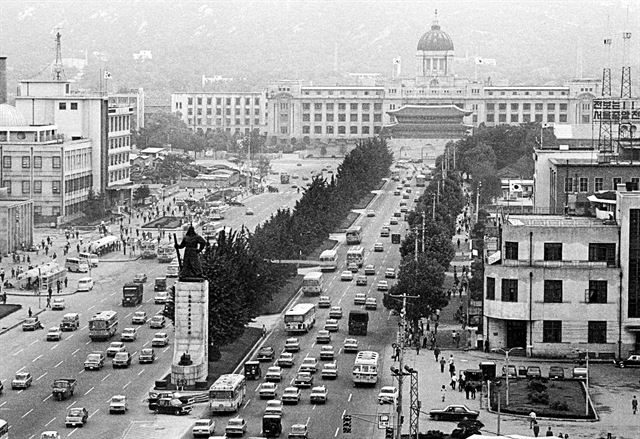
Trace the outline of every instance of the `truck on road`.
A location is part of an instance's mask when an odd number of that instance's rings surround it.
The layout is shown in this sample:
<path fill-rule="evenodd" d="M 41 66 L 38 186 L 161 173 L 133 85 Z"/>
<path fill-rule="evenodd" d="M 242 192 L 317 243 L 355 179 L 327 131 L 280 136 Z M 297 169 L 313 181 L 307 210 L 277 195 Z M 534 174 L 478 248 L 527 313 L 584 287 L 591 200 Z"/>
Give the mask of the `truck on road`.
<path fill-rule="evenodd" d="M 348 335 L 367 335 L 368 320 L 369 320 L 368 312 L 360 310 L 352 310 L 349 312 L 348 329 Z"/>
<path fill-rule="evenodd" d="M 55 379 L 52 385 L 52 394 L 55 399 L 61 401 L 73 396 L 75 388 L 77 381 L 76 379 Z"/>
<path fill-rule="evenodd" d="M 137 283 L 128 283 L 123 286 L 123 292 L 122 307 L 133 307 L 141 304 L 143 299 L 144 285 Z"/>

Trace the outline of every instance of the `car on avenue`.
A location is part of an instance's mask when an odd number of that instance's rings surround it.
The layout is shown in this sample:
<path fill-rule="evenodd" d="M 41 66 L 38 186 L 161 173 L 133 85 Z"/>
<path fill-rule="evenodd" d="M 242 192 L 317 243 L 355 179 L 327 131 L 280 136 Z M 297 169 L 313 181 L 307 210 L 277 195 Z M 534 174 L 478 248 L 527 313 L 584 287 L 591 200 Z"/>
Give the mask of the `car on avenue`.
<path fill-rule="evenodd" d="M 294 363 L 295 359 L 295 357 L 293 353 L 287 352 L 282 352 L 278 359 L 276 360 L 276 364 L 281 367 L 292 367 Z"/>
<path fill-rule="evenodd" d="M 166 321 L 164 316 L 160 315 L 155 315 L 150 319 L 149 326 L 150 328 L 159 329 L 164 328 L 166 324 Z"/>
<path fill-rule="evenodd" d="M 109 410 L 109 414 L 120 413 L 125 414 L 128 409 L 127 399 L 125 395 L 113 395 L 110 401 Z"/>
<path fill-rule="evenodd" d="M 277 366 L 271 366 L 270 368 L 269 366 L 265 375 L 265 381 L 272 382 L 280 382 L 282 379 L 282 371 L 281 367 Z"/>
<path fill-rule="evenodd" d="M 86 291 L 87 292 L 92 290 L 94 286 L 94 282 L 92 278 L 90 277 L 84 277 L 78 280 L 77 288 L 77 291 L 80 292 Z"/>
<path fill-rule="evenodd" d="M 144 273 L 139 273 L 134 276 L 133 282 L 142 284 L 146 283 L 148 279 L 146 274 Z"/>
<path fill-rule="evenodd" d="M 375 243 L 374 244 L 374 252 L 383 252 L 384 250 L 384 248 L 383 243 L 377 242 Z"/>
<path fill-rule="evenodd" d="M 131 364 L 132 357 L 130 353 L 126 351 L 122 352 L 118 352 L 114 357 L 112 361 L 112 366 L 114 369 L 117 368 L 128 368 Z"/>
<path fill-rule="evenodd" d="M 313 377 L 311 373 L 309 372 L 298 372 L 295 378 L 294 379 L 293 385 L 297 387 L 311 387 L 313 384 Z"/>
<path fill-rule="evenodd" d="M 147 315 L 145 311 L 135 311 L 132 317 L 132 324 L 138 324 L 142 325 L 146 323 L 147 319 Z"/>
<path fill-rule="evenodd" d="M 324 379 L 336 379 L 338 374 L 337 364 L 336 362 L 332 362 L 330 363 L 325 363 L 321 371 L 321 377 Z"/>
<path fill-rule="evenodd" d="M 319 330 L 316 336 L 316 343 L 320 344 L 321 343 L 330 343 L 331 341 L 331 335 L 329 331 L 327 330 Z"/>
<path fill-rule="evenodd" d="M 53 327 L 49 328 L 46 336 L 46 340 L 49 341 L 60 341 L 62 336 L 62 332 L 59 326 L 55 326 L 57 327 Z"/>
<path fill-rule="evenodd" d="M 300 367 L 299 368 L 299 372 L 309 372 L 313 374 L 317 371 L 317 359 L 313 357 L 308 357 L 304 358 Z"/>
<path fill-rule="evenodd" d="M 267 402 L 264 414 L 267 415 L 276 415 L 281 417 L 283 414 L 283 404 L 281 400 L 273 399 L 268 401 Z"/>
<path fill-rule="evenodd" d="M 321 308 L 330 308 L 331 306 L 331 301 L 329 297 L 327 296 L 320 296 L 319 298 L 318 307 Z"/>
<path fill-rule="evenodd" d="M 357 352 L 358 350 L 358 343 L 357 339 L 349 338 L 348 338 L 344 340 L 343 349 L 344 352 Z"/>
<path fill-rule="evenodd" d="M 473 420 L 478 418 L 480 412 L 470 409 L 464 405 L 450 405 L 442 409 L 433 409 L 428 413 L 432 419 L 436 421 L 442 420 L 443 421 L 454 421 Z"/>
<path fill-rule="evenodd" d="M 376 310 L 377 308 L 377 299 L 373 297 L 367 297 L 365 303 L 365 309 L 370 310 Z"/>
<path fill-rule="evenodd" d="M 368 278 L 364 275 L 358 275 L 356 278 L 356 285 L 359 286 L 366 286 L 368 283 Z"/>
<path fill-rule="evenodd" d="M 389 290 L 389 286 L 388 281 L 384 280 L 379 280 L 377 283 L 377 291 L 387 291 Z"/>
<path fill-rule="evenodd" d="M 349 262 L 347 265 L 347 269 L 353 274 L 358 273 L 359 269 L 359 267 L 357 263 L 353 262 Z"/>
<path fill-rule="evenodd" d="M 86 408 L 80 407 L 73 407 L 68 410 L 65 420 L 65 424 L 66 428 L 80 426 L 82 428 L 88 419 L 88 412 Z"/>
<path fill-rule="evenodd" d="M 163 332 L 159 332 L 155 333 L 151 343 L 152 347 L 164 347 L 168 346 L 169 342 L 169 337 L 167 333 Z"/>
<path fill-rule="evenodd" d="M 337 319 L 327 319 L 327 320 L 325 324 L 324 329 L 330 332 L 337 332 L 339 328 L 338 321 Z"/>
<path fill-rule="evenodd" d="M 215 421 L 212 419 L 206 418 L 208 419 L 200 419 L 196 420 L 192 428 L 192 434 L 194 438 L 202 437 L 204 438 L 208 438 L 214 434 L 215 426 Z"/>
<path fill-rule="evenodd" d="M 352 281 L 353 279 L 353 274 L 351 271 L 347 270 L 343 271 L 342 270 L 340 277 L 341 281 Z"/>
<path fill-rule="evenodd" d="M 298 352 L 300 349 L 300 343 L 298 338 L 294 337 L 291 337 L 286 339 L 284 348 L 285 352 Z"/>
<path fill-rule="evenodd" d="M 373 264 L 369 264 L 365 266 L 364 270 L 364 274 L 367 275 L 375 275 L 375 267 Z"/>
<path fill-rule="evenodd" d="M 320 354 L 319 353 L 320 360 L 333 360 L 335 356 L 335 351 L 334 347 L 330 345 L 326 345 L 321 347 Z"/>
<path fill-rule="evenodd" d="M 621 368 L 634 367 L 640 367 L 640 355 L 635 354 L 629 356 L 625 359 L 617 362 L 616 365 Z"/>
<path fill-rule="evenodd" d="M 396 278 L 396 272 L 395 268 L 389 267 L 385 270 L 385 278 Z"/>
<path fill-rule="evenodd" d="M 366 301 L 367 297 L 365 293 L 356 293 L 354 297 L 354 302 L 353 300 L 354 305 L 364 305 Z"/>
<path fill-rule="evenodd" d="M 128 328 L 124 328 L 121 334 L 121 341 L 125 342 L 126 341 L 131 342 L 136 340 L 137 338 L 137 332 L 136 328 L 132 327 L 126 327 Z"/>
<path fill-rule="evenodd" d="M 154 293 L 154 303 L 157 304 L 165 304 L 169 299 L 169 293 L 166 291 L 159 291 Z"/>
<path fill-rule="evenodd" d="M 109 346 L 106 351 L 107 358 L 108 357 L 114 357 L 117 353 L 126 351 L 127 349 L 124 343 L 122 342 L 111 342 Z"/>
<path fill-rule="evenodd" d="M 247 208 L 245 212 L 245 215 L 252 216 L 250 215 L 254 215 L 254 211 L 250 208 Z"/>
<path fill-rule="evenodd" d="M 88 354 L 84 362 L 84 370 L 100 370 L 104 366 L 105 358 L 104 354 L 101 352 L 95 352 Z"/>
<path fill-rule="evenodd" d="M 389 221 L 390 225 L 398 225 L 398 219 L 395 217 L 391 217 Z M 400 213 L 399 211 L 398 213 Z"/>
<path fill-rule="evenodd" d="M 287 439 L 308 439 L 308 428 L 306 424 L 293 424 L 291 427 L 290 431 L 287 436 Z"/>
<path fill-rule="evenodd" d="M 336 319 L 341 319 L 343 314 L 341 306 L 332 306 L 329 312 L 329 318 Z"/>
<path fill-rule="evenodd" d="M 153 348 L 142 348 L 138 356 L 139 362 L 140 364 L 149 363 L 154 363 L 155 359 L 156 359 L 155 352 Z"/>
<path fill-rule="evenodd" d="M 257 356 L 257 360 L 262 362 L 263 361 L 273 361 L 275 356 L 275 351 L 273 347 L 269 346 L 262 346 L 258 351 Z"/>
<path fill-rule="evenodd" d="M 32 331 L 40 329 L 44 329 L 43 325 L 39 320 L 37 316 L 33 317 L 29 317 L 24 320 L 22 324 L 22 330 L 25 331 Z"/>
<path fill-rule="evenodd" d="M 247 422 L 242 418 L 240 417 L 230 418 L 225 428 L 225 432 L 227 436 L 243 436 L 247 429 Z"/>
<path fill-rule="evenodd" d="M 327 401 L 327 389 L 325 385 L 321 386 L 313 387 L 311 391 L 310 398 L 310 402 L 313 403 L 326 403 Z"/>
<path fill-rule="evenodd" d="M 300 400 L 300 395 L 301 393 L 299 387 L 295 387 L 291 386 L 293 387 L 288 387 L 284 389 L 281 399 L 283 403 L 290 403 L 297 404 Z"/>
<path fill-rule="evenodd" d="M 367 217 L 375 217 L 375 211 L 371 209 L 367 210 Z"/>
<path fill-rule="evenodd" d="M 277 393 L 278 385 L 272 382 L 265 382 L 260 384 L 258 392 L 260 399 L 276 399 Z"/>
<path fill-rule="evenodd" d="M 13 390 L 20 389 L 26 389 L 30 387 L 33 381 L 32 375 L 28 372 L 18 372 L 15 376 L 11 383 L 11 387 Z"/>
<path fill-rule="evenodd" d="M 397 401 L 399 393 L 398 388 L 391 386 L 383 386 L 378 394 L 377 398 L 379 404 L 395 404 Z"/>
<path fill-rule="evenodd" d="M 51 302 L 51 309 L 54 310 L 64 310 L 66 306 L 65 299 L 63 298 L 57 297 L 59 298 L 54 298 Z"/>

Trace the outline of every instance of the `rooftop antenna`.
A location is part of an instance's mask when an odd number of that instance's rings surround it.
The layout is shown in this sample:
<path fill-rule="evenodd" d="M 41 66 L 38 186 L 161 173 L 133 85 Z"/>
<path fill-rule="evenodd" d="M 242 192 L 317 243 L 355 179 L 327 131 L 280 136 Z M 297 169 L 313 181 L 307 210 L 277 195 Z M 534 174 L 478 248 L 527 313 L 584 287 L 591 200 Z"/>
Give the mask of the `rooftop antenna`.
<path fill-rule="evenodd" d="M 64 79 L 64 73 L 62 61 L 61 48 L 61 35 L 60 30 L 63 28 L 60 26 L 55 26 L 54 30 L 56 34 L 55 36 L 56 46 L 56 58 L 51 70 L 52 76 L 53 79 L 59 81 Z"/>
<path fill-rule="evenodd" d="M 622 33 L 623 41 L 622 73 L 621 84 L 621 98 L 631 98 L 631 68 L 629 64 L 629 55 L 630 47 L 631 32 L 625 31 Z M 628 29 L 629 13 L 629 9 L 627 5 L 626 29 Z"/>
<path fill-rule="evenodd" d="M 612 138 L 612 124 L 611 120 L 601 120 L 599 122 L 599 133 L 598 142 L 599 162 L 608 162 L 613 149 Z M 607 59 L 605 67 L 603 68 L 602 85 L 602 99 L 611 98 L 611 50 L 612 40 L 610 36 L 609 16 L 607 16 L 607 35 L 603 41 L 605 46 Z"/>

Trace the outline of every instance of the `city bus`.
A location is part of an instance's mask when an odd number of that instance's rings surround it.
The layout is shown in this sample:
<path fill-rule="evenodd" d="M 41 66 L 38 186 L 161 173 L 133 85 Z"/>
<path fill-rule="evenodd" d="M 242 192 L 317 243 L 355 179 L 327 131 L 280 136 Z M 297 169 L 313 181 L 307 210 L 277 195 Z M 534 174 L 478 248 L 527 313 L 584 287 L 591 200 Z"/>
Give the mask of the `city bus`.
<path fill-rule="evenodd" d="M 311 272 L 304 275 L 302 286 L 302 293 L 307 296 L 320 296 L 323 292 L 323 276 L 321 272 Z"/>
<path fill-rule="evenodd" d="M 361 243 L 362 227 L 360 226 L 354 226 L 347 229 L 346 234 L 346 241 L 347 245 L 352 245 L 359 244 Z"/>
<path fill-rule="evenodd" d="M 369 385 L 375 385 L 378 379 L 379 353 L 372 351 L 361 351 L 357 353 L 353 368 L 353 379 L 354 385 L 364 384 Z"/>
<path fill-rule="evenodd" d="M 418 174 L 416 177 L 416 186 L 419 187 L 425 187 L 426 183 L 426 176 L 423 174 Z"/>
<path fill-rule="evenodd" d="M 329 250 L 324 250 L 321 254 L 319 259 L 321 264 L 320 267 L 321 271 L 335 271 L 337 267 L 337 250 L 333 249 Z"/>
<path fill-rule="evenodd" d="M 106 340 L 112 337 L 117 332 L 118 324 L 118 316 L 116 311 L 102 311 L 101 312 L 94 314 L 90 319 L 88 323 L 89 329 L 89 335 L 92 341 Z"/>
<path fill-rule="evenodd" d="M 290 175 L 286 172 L 281 172 L 280 177 L 280 183 L 283 184 L 288 184 L 290 181 Z"/>
<path fill-rule="evenodd" d="M 223 374 L 212 384 L 209 390 L 209 405 L 211 413 L 218 412 L 233 412 L 238 411 L 243 402 L 246 392 L 246 377 L 242 374 Z"/>
<path fill-rule="evenodd" d="M 285 313 L 284 318 L 285 331 L 289 333 L 298 332 L 309 332 L 312 327 L 314 326 L 316 318 L 316 309 L 314 304 L 306 303 L 300 303 L 295 305 Z"/>
<path fill-rule="evenodd" d="M 50 270 L 41 273 L 40 280 L 40 291 L 48 291 L 49 287 L 51 287 L 52 291 L 56 291 L 58 282 L 60 282 L 62 286 L 67 276 L 67 269 L 60 267 L 54 267 Z"/>
<path fill-rule="evenodd" d="M 0 439 L 8 439 L 9 437 L 9 426 L 7 421 L 6 420 L 0 419 Z"/>
<path fill-rule="evenodd" d="M 362 267 L 364 262 L 364 248 L 360 246 L 355 247 L 351 248 L 347 251 L 347 265 L 351 263 L 355 263 L 358 267 Z"/>
<path fill-rule="evenodd" d="M 154 259 L 157 255 L 157 242 L 154 240 L 146 240 L 141 242 L 140 246 L 141 254 L 142 259 Z"/>

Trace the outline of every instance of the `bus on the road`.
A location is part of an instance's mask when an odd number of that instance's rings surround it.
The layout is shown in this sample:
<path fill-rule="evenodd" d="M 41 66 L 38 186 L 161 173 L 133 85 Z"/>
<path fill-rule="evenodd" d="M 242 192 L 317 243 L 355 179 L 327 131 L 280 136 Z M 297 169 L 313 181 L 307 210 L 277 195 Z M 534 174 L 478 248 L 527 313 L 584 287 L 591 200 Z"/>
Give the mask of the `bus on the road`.
<path fill-rule="evenodd" d="M 354 385 L 362 384 L 375 385 L 378 379 L 379 353 L 372 351 L 361 351 L 357 353 L 353 369 L 353 379 Z"/>
<path fill-rule="evenodd" d="M 8 422 L 2 419 L 0 419 L 0 439 L 8 439 L 9 437 L 9 427 Z"/>
<path fill-rule="evenodd" d="M 355 247 L 351 248 L 347 251 L 347 264 L 354 263 L 359 267 L 362 267 L 364 260 L 364 248 L 360 246 Z"/>
<path fill-rule="evenodd" d="M 302 293 L 306 296 L 320 296 L 323 292 L 323 276 L 321 272 L 311 272 L 304 275 L 302 286 Z"/>
<path fill-rule="evenodd" d="M 290 333 L 297 332 L 309 332 L 312 327 L 314 326 L 316 318 L 316 309 L 314 304 L 306 303 L 300 303 L 295 305 L 287 311 L 284 316 L 284 321 L 285 331 Z"/>
<path fill-rule="evenodd" d="M 320 267 L 321 271 L 335 271 L 337 267 L 337 250 L 333 249 L 328 250 L 324 250 L 321 254 L 319 259 L 321 264 Z"/>
<path fill-rule="evenodd" d="M 351 245 L 360 244 L 361 242 L 362 236 L 362 227 L 360 226 L 354 226 L 347 229 L 346 234 L 346 241 L 347 245 Z"/>
<path fill-rule="evenodd" d="M 209 389 L 209 404 L 211 413 L 220 412 L 233 412 L 238 411 L 243 402 L 246 392 L 246 377 L 242 374 L 222 374 Z"/>
<path fill-rule="evenodd" d="M 416 177 L 416 186 L 419 187 L 425 187 L 426 183 L 426 176 L 423 174 L 418 174 Z"/>
<path fill-rule="evenodd" d="M 92 341 L 102 340 L 106 340 L 112 337 L 117 332 L 118 324 L 118 319 L 117 312 L 113 311 L 102 311 L 92 316 L 88 322 L 89 330 L 89 335 Z"/>

